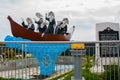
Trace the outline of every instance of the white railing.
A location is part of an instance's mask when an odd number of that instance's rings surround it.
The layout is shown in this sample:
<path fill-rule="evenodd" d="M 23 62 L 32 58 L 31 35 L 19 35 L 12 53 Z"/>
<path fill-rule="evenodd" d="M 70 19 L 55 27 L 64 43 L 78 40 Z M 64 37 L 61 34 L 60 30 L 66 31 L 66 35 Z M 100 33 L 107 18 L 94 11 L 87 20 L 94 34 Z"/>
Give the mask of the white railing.
<path fill-rule="evenodd" d="M 7 51 L 7 58 L 5 55 L 4 59 L 2 55 L 0 58 L 0 77 L 5 78 L 16 78 L 28 79 L 28 80 L 33 78 L 34 79 L 39 80 L 46 79 L 48 80 L 64 74 L 64 76 L 60 77 L 60 79 L 65 80 L 67 76 L 72 75 L 71 78 L 71 79 L 75 79 L 77 80 L 77 78 L 75 78 L 73 72 L 75 68 L 74 67 L 75 62 L 74 61 L 74 57 L 75 56 L 71 55 L 70 49 L 71 51 L 71 44 L 78 43 L 85 43 L 85 54 L 81 56 L 82 63 L 81 67 L 82 73 L 81 71 L 82 78 L 84 78 L 86 80 L 118 80 L 120 79 L 119 74 L 120 76 L 120 70 L 119 65 L 120 61 L 119 56 L 120 52 L 120 41 L 75 41 L 43 41 L 21 42 L 17 41 L 13 42 L 8 42 L 0 42 L 1 43 L 0 50 L 0 54 L 5 53 L 3 52 Z M 79 50 L 75 50 L 73 51 L 77 51 Z M 66 72 L 66 76 L 65 74 Z"/>

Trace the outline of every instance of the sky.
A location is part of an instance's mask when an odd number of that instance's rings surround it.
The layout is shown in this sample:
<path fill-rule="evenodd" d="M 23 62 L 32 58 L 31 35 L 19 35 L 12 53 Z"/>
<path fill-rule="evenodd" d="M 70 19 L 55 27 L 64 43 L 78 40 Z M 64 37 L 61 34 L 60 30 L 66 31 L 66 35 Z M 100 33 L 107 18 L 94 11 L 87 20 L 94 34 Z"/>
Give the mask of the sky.
<path fill-rule="evenodd" d="M 111 22 L 120 23 L 120 0 L 0 0 L 0 28 L 1 26 L 0 33 L 0 41 L 4 41 L 5 36 L 10 35 L 12 35 L 10 27 L 10 24 L 7 18 L 8 14 L 9 15 L 18 23 L 21 24 L 22 20 L 20 19 L 22 18 L 26 19 L 27 17 L 36 18 L 35 13 L 38 12 L 39 12 L 45 16 L 45 13 L 49 13 L 47 12 L 52 11 L 55 13 L 55 17 L 56 21 L 61 21 L 62 19 L 67 17 L 69 19 L 69 23 L 68 28 L 72 27 L 73 25 L 76 26 L 74 33 L 71 40 L 80 41 L 94 41 L 96 40 L 96 36 L 95 31 L 96 23 L 107 22 Z"/>

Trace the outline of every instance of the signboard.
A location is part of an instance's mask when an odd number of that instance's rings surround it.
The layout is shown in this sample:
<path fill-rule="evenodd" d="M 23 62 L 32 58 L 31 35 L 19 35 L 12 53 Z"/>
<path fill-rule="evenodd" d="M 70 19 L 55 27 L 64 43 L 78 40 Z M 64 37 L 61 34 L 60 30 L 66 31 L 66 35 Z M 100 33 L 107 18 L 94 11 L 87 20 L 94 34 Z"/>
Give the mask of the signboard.
<path fill-rule="evenodd" d="M 114 43 L 101 43 L 100 46 L 100 56 L 103 57 L 113 57 L 118 56 L 118 44 Z M 99 31 L 99 40 L 102 41 L 116 40 L 119 40 L 119 31 L 115 31 L 109 27 L 108 27 L 103 31 Z"/>

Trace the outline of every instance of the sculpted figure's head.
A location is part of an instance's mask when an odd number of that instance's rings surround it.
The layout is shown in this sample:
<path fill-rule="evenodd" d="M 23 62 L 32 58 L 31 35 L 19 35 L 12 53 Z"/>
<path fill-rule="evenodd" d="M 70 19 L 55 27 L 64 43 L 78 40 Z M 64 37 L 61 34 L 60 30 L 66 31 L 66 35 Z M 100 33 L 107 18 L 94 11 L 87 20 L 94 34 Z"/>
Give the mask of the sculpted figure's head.
<path fill-rule="evenodd" d="M 69 22 L 68 18 L 63 18 L 63 24 L 67 23 L 68 25 L 69 23 Z"/>
<path fill-rule="evenodd" d="M 42 18 L 43 16 L 41 14 L 37 12 L 36 15 L 38 18 Z"/>
<path fill-rule="evenodd" d="M 28 24 L 32 24 L 33 23 L 31 18 L 28 17 L 26 20 Z"/>
<path fill-rule="evenodd" d="M 49 18 L 51 18 L 55 17 L 54 13 L 51 11 L 48 13 Z"/>

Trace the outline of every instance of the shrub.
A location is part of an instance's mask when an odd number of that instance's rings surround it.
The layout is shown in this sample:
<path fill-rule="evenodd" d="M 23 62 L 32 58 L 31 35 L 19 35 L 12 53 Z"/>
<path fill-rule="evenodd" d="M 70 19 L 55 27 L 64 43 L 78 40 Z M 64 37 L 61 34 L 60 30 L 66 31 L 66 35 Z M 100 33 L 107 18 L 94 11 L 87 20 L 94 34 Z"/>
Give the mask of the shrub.
<path fill-rule="evenodd" d="M 82 75 L 85 79 L 86 80 L 101 80 L 101 79 L 100 75 L 99 75 L 95 73 L 91 73 L 89 69 L 83 69 L 82 71 Z"/>
<path fill-rule="evenodd" d="M 15 56 L 15 51 L 14 53 L 13 49 L 9 49 L 11 50 L 8 50 L 8 58 L 14 58 Z"/>
<path fill-rule="evenodd" d="M 120 78 L 120 67 L 117 65 L 109 65 L 108 67 L 103 74 L 103 76 L 102 74 L 103 79 L 108 80 L 120 80 L 119 76 Z"/>
<path fill-rule="evenodd" d="M 82 67 L 85 67 L 85 69 L 88 69 L 92 67 L 93 65 L 93 57 L 87 56 L 83 57 L 86 58 L 86 63 L 85 61 L 82 65 Z M 91 63 L 91 61 L 92 61 L 92 62 Z"/>

